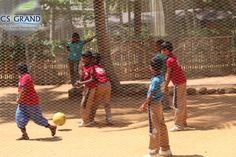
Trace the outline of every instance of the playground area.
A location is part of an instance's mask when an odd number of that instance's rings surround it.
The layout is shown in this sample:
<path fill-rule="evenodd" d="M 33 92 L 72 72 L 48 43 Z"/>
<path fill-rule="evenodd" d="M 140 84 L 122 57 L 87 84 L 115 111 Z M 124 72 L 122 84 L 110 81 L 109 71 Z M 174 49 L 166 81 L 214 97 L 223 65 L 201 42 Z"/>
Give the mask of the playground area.
<path fill-rule="evenodd" d="M 145 155 L 147 152 L 148 139 L 147 114 L 138 112 L 138 108 L 145 99 L 145 95 L 121 95 L 115 94 L 112 98 L 112 109 L 114 125 L 108 127 L 105 123 L 104 109 L 100 107 L 97 113 L 96 120 L 96 124 L 92 127 L 86 127 L 80 128 L 77 126 L 79 121 L 79 100 L 69 100 L 67 91 L 71 88 L 68 84 L 59 86 L 35 86 L 41 98 L 41 102 L 44 116 L 52 123 L 52 115 L 56 112 L 60 111 L 66 113 L 67 119 L 65 126 L 58 127 L 56 137 L 51 137 L 49 130 L 30 122 L 27 128 L 30 137 L 30 141 L 15 141 L 20 135 L 20 131 L 16 126 L 14 118 L 16 106 L 15 99 L 17 89 L 12 87 L 0 88 L 0 98 L 1 102 L 0 109 L 0 128 L 1 132 L 0 151 L 2 157 L 37 157 L 41 156 L 48 157 L 76 157 L 80 156 L 89 157 L 139 157 Z M 236 100 L 236 94 L 227 94 L 217 95 L 196 95 L 187 97 L 189 118 L 188 123 L 189 127 L 185 131 L 177 132 L 169 132 L 170 144 L 174 157 L 233 157 L 235 153 L 236 135 L 235 133 L 236 129 L 236 108 L 235 104 Z M 189 80 L 188 85 L 190 86 L 197 82 L 199 86 L 208 84 L 208 88 L 220 86 L 219 82 L 225 86 L 234 86 L 235 76 L 228 77 L 208 78 L 201 80 Z M 173 111 L 165 113 L 165 118 L 168 129 L 173 126 Z"/>
<path fill-rule="evenodd" d="M 227 1 L 199 0 L 186 1 L 172 0 L 48 0 L 0 0 L 0 157 L 142 157 L 148 153 L 149 136 L 148 131 L 148 118 L 147 113 L 140 113 L 138 109 L 145 101 L 151 77 L 163 74 L 165 66 L 161 70 L 162 64 L 156 64 L 158 56 L 162 54 L 162 60 L 167 69 L 166 83 L 170 77 L 172 81 L 179 76 L 180 81 L 174 82 L 177 87 L 175 92 L 171 83 L 169 91 L 171 105 L 174 94 L 178 110 L 185 106 L 185 78 L 187 78 L 187 106 L 188 112 L 187 127 L 180 131 L 174 132 L 169 132 L 170 147 L 174 157 L 235 157 L 236 135 L 236 20 L 236 1 L 231 0 Z M 22 77 L 29 71 L 40 99 L 43 115 L 53 124 L 52 116 L 59 111 L 66 115 L 66 123 L 62 126 L 58 126 L 56 134 L 53 138 L 50 131 L 30 121 L 26 128 L 30 140 L 16 141 L 22 134 L 26 137 L 25 128 L 18 129 L 15 120 L 15 114 L 18 102 L 23 104 L 24 94 L 24 88 L 29 86 L 19 80 L 19 71 Z M 113 125 L 106 124 L 104 107 L 100 105 L 95 118 L 95 124 L 89 127 L 78 127 L 82 117 L 85 125 L 91 123 L 92 119 L 87 122 L 80 112 L 80 107 L 82 88 L 71 90 L 73 85 L 94 83 L 88 90 L 84 90 L 85 106 L 89 104 L 86 97 L 93 99 L 90 104 L 93 108 L 97 103 L 96 96 L 102 94 L 110 97 L 110 92 L 98 92 L 99 86 L 104 83 L 109 85 L 110 80 L 112 87 L 111 104 Z M 174 108 L 164 112 L 165 119 L 168 130 L 174 126 Z M 150 92 L 158 94 L 158 100 L 153 98 L 155 102 L 161 100 L 161 83 L 155 82 L 155 91 Z M 19 16 L 30 19 L 37 17 L 41 19 L 36 21 L 12 22 Z M 103 71 L 105 82 L 94 77 L 94 72 Z M 36 98 L 29 94 L 27 100 Z M 89 74 L 84 70 L 91 66 Z M 102 65 L 97 71 L 93 68 Z M 27 64 L 23 65 L 19 68 L 19 63 Z M 173 65 L 169 63 L 174 58 Z M 52 130 L 52 126 L 45 124 Z M 178 123 L 175 127 L 182 127 Z M 184 89 L 182 94 L 181 90 L 182 85 Z M 17 90 L 18 85 L 22 90 Z M 80 77 L 84 79 L 78 81 Z M 167 84 L 165 88 L 167 94 Z M 95 93 L 93 97 L 91 91 Z"/>

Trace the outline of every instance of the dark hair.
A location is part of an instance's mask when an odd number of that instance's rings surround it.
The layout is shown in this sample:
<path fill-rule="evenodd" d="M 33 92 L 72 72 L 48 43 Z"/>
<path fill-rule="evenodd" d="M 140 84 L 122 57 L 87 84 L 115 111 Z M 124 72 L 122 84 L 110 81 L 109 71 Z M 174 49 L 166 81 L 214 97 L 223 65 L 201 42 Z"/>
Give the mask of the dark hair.
<path fill-rule="evenodd" d="M 165 41 L 167 42 L 162 43 L 161 45 L 161 49 L 166 49 L 170 51 L 171 53 L 173 50 L 173 46 L 171 42 Z"/>
<path fill-rule="evenodd" d="M 96 63 L 100 63 L 101 59 L 101 57 L 100 53 L 93 53 L 93 55 L 94 59 L 95 57 Z"/>
<path fill-rule="evenodd" d="M 156 71 L 160 71 L 161 70 L 163 66 L 163 62 L 162 59 L 154 57 L 150 60 L 150 66 Z"/>
<path fill-rule="evenodd" d="M 92 58 L 93 57 L 93 53 L 90 51 L 86 51 L 84 52 L 83 52 L 81 56 L 83 57 L 87 57 Z"/>
<path fill-rule="evenodd" d="M 27 65 L 23 63 L 19 63 L 17 66 L 17 70 L 21 72 L 22 73 L 28 73 L 28 69 Z"/>
<path fill-rule="evenodd" d="M 72 37 L 75 37 L 80 38 L 80 35 L 78 33 L 74 33 L 73 32 Z"/>
<path fill-rule="evenodd" d="M 156 41 L 156 44 L 160 45 L 165 42 L 163 39 L 160 39 Z"/>

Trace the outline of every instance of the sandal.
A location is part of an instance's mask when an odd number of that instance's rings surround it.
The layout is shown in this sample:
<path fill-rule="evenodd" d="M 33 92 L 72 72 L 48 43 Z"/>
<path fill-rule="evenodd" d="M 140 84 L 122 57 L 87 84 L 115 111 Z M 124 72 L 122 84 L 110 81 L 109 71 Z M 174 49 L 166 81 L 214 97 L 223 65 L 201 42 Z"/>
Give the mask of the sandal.
<path fill-rule="evenodd" d="M 22 135 L 21 137 L 16 139 L 17 140 L 29 140 L 29 139 L 28 135 Z"/>
<path fill-rule="evenodd" d="M 51 136 L 55 136 L 57 127 L 55 126 L 50 126 Z"/>

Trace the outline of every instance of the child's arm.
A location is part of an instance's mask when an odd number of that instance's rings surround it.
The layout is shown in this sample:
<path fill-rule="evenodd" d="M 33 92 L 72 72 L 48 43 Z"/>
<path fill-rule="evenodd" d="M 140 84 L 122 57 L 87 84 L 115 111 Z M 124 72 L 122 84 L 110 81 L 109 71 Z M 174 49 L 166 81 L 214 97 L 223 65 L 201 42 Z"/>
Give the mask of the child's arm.
<path fill-rule="evenodd" d="M 63 44 L 64 47 L 68 55 L 69 55 L 70 49 L 68 44 Z"/>
<path fill-rule="evenodd" d="M 88 40 L 83 41 L 85 42 L 85 44 L 93 40 L 96 36 L 96 35 L 92 37 L 87 39 Z"/>
<path fill-rule="evenodd" d="M 93 81 L 94 81 L 94 75 L 92 71 L 90 74 L 90 79 L 83 81 L 82 80 L 82 79 L 76 82 L 76 83 L 81 85 L 89 83 Z"/>
<path fill-rule="evenodd" d="M 21 90 L 18 94 L 16 102 L 19 103 L 21 102 L 22 96 L 23 98 L 26 92 L 26 87 L 24 86 L 22 86 Z"/>
<path fill-rule="evenodd" d="M 154 94 L 154 92 L 151 92 L 150 94 L 142 105 L 140 106 L 139 111 L 142 112 L 146 112 L 149 104 L 150 104 L 152 98 Z"/>
<path fill-rule="evenodd" d="M 164 88 L 165 92 L 164 90 L 165 94 L 169 95 L 168 94 L 168 86 L 170 82 L 171 78 L 171 69 L 172 68 L 168 67 L 167 68 L 166 78 Z"/>

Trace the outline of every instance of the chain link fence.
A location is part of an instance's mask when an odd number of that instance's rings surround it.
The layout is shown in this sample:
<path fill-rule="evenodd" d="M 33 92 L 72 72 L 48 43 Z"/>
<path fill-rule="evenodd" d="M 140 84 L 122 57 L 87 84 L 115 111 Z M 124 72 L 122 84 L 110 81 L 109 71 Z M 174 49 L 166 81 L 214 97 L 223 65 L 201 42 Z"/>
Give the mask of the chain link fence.
<path fill-rule="evenodd" d="M 69 134 L 77 128 L 77 123 L 83 116 L 81 112 L 81 102 L 83 102 L 86 91 L 83 87 L 75 87 L 75 83 L 79 81 L 81 77 L 85 77 L 86 72 L 82 70 L 85 63 L 81 61 L 81 54 L 89 51 L 101 54 L 101 64 L 104 68 L 111 83 L 111 91 L 100 91 L 107 96 L 111 92 L 111 99 L 102 96 L 102 104 L 92 106 L 90 110 L 93 110 L 96 122 L 90 127 L 103 129 L 111 128 L 103 132 L 117 130 L 122 131 L 146 128 L 148 124 L 146 114 L 140 114 L 137 109 L 145 102 L 152 76 L 149 66 L 152 59 L 159 51 L 157 44 L 160 39 L 173 43 L 173 55 L 177 57 L 187 81 L 187 87 L 180 97 L 187 95 L 188 113 L 192 126 L 198 128 L 200 122 L 193 118 L 198 117 L 204 117 L 205 113 L 197 111 L 204 107 L 217 114 L 219 110 L 223 110 L 217 123 L 214 119 L 214 114 L 210 114 L 209 123 L 213 122 L 211 126 L 203 122 L 209 130 L 213 128 L 226 128 L 220 121 L 235 127 L 234 104 L 236 91 L 235 86 L 236 52 L 236 21 L 235 16 L 236 2 L 231 0 L 135 0 L 22 0 L 0 0 L 0 126 L 18 132 L 11 124 L 15 122 L 15 115 L 16 107 L 17 87 L 21 87 L 19 83 L 19 70 L 16 66 L 22 63 L 27 64 L 29 73 L 33 80 L 36 91 L 39 96 L 43 114 L 53 125 L 52 118 L 54 113 L 61 112 L 66 115 L 67 121 L 63 129 L 59 130 L 57 138 L 53 138 L 56 142 L 65 139 L 64 134 Z M 170 83 L 167 98 L 168 102 L 163 111 L 167 123 L 175 123 L 178 106 L 172 106 L 176 95 L 175 86 Z M 4 148 L 3 157 L 10 156 L 18 156 L 7 154 L 11 151 L 16 151 L 15 147 L 9 147 Z M 125 149 L 121 146 L 116 146 L 123 148 L 110 155 L 116 157 L 119 153 L 124 155 Z M 82 156 L 96 157 L 101 155 L 81 153 Z M 209 156 L 200 151 L 196 156 L 185 156 L 192 157 Z M 66 153 L 60 152 L 65 156 L 74 157 L 77 152 L 73 150 L 73 154 L 66 155 Z M 210 107 L 215 103 L 219 103 L 217 110 Z M 46 139 L 34 138 L 39 141 L 50 141 L 50 137 Z M 37 131 L 35 124 L 30 125 L 30 129 Z M 142 155 L 140 150 L 130 155 Z M 82 148 L 89 149 L 95 146 L 92 144 Z M 96 89 L 90 93 L 98 94 L 100 89 Z M 79 36 L 79 40 L 74 41 L 75 33 Z M 111 133 L 107 138 L 114 140 Z M 85 104 L 89 102 L 94 100 L 86 99 Z M 144 142 L 146 147 L 141 149 L 145 150 L 149 145 Z M 6 131 L 4 140 L 8 140 Z M 50 157 L 54 154 L 45 153 Z M 141 142 L 142 137 L 136 140 Z M 20 156 L 25 153 L 21 150 Z M 89 131 L 94 132 L 89 126 Z M 77 47 L 72 43 L 78 43 Z M 112 116 L 112 122 L 108 120 Z M 38 156 L 36 152 L 32 156 Z M 228 111 L 223 112 L 226 107 Z M 174 150 L 178 146 L 174 145 Z"/>

